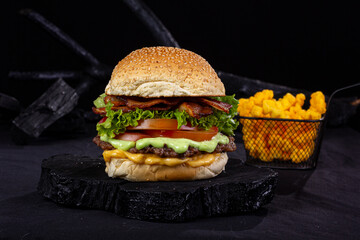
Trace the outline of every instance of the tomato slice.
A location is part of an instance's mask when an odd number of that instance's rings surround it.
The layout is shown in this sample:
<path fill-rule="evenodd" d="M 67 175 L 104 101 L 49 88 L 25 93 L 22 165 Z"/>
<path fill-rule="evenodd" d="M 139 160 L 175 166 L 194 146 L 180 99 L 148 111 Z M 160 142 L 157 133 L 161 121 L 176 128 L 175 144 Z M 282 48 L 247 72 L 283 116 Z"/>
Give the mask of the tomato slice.
<path fill-rule="evenodd" d="M 149 138 L 153 137 L 149 135 L 144 133 L 134 132 L 124 132 L 126 133 L 119 134 L 114 137 L 115 139 L 129 141 L 134 141 L 134 142 L 140 139 L 145 138 Z"/>
<path fill-rule="evenodd" d="M 196 141 L 204 141 L 211 140 L 218 132 L 218 128 L 216 127 L 212 127 L 212 128 L 206 131 L 205 130 L 191 131 L 171 130 L 145 130 L 144 133 L 151 136 L 152 137 L 160 137 L 179 138 L 183 138 L 190 139 Z"/>
<path fill-rule="evenodd" d="M 100 124 L 106 121 L 107 119 L 107 117 L 106 116 L 102 118 L 99 122 Z"/>
<path fill-rule="evenodd" d="M 176 119 L 147 119 L 143 120 L 138 120 L 138 124 L 135 128 L 131 126 L 127 127 L 127 130 L 179 130 L 177 127 L 178 127 L 178 123 Z M 180 130 L 186 130 L 186 131 L 193 130 L 197 130 L 197 127 L 193 127 L 189 124 L 181 126 Z"/>

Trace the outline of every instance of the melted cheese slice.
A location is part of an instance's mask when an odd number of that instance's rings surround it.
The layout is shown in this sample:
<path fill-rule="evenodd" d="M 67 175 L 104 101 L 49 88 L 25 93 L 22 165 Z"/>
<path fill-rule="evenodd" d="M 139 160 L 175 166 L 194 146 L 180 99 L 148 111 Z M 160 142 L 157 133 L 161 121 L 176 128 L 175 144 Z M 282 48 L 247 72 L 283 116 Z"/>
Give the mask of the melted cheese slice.
<path fill-rule="evenodd" d="M 160 165 L 173 166 L 179 165 L 184 163 L 192 167 L 196 167 L 205 166 L 209 165 L 214 162 L 217 157 L 219 157 L 220 153 L 204 154 L 199 155 L 192 157 L 182 159 L 178 158 L 163 158 L 158 156 L 154 154 L 150 154 L 132 153 L 125 151 L 117 149 L 113 150 L 105 150 L 103 153 L 103 157 L 106 162 L 109 162 L 113 158 L 125 158 L 130 160 L 138 164 L 145 164 L 152 165 L 156 164 Z"/>

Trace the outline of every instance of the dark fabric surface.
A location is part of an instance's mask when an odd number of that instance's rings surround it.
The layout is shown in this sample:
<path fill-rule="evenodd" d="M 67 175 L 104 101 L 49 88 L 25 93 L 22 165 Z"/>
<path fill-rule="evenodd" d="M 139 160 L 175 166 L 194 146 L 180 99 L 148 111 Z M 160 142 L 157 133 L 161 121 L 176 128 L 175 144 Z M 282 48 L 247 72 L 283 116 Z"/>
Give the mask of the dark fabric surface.
<path fill-rule="evenodd" d="M 8 126 L 2 125 L 1 129 L 0 142 L 0 239 L 107 239 L 111 238 L 128 239 L 154 239 L 158 237 L 176 239 L 360 239 L 360 209 L 359 205 L 360 197 L 360 160 L 360 133 L 350 128 L 326 129 L 316 170 L 278 170 L 279 176 L 275 197 L 271 203 L 252 213 L 235 216 L 205 218 L 183 223 L 166 223 L 148 222 L 123 218 L 107 211 L 71 208 L 55 204 L 39 195 L 36 190 L 41 171 L 41 161 L 53 155 L 67 153 L 97 157 L 102 153 L 91 141 L 94 132 L 70 138 L 41 137 L 24 146 L 15 145 L 10 139 L 10 132 Z M 229 155 L 242 161 L 246 158 L 242 145 L 238 142 L 238 151 Z"/>

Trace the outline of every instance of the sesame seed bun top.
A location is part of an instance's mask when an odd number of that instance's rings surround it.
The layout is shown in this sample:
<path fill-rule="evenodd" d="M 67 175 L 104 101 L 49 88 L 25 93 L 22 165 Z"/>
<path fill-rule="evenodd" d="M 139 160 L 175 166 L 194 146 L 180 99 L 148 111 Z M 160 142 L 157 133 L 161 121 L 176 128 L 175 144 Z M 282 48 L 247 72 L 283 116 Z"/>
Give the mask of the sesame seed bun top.
<path fill-rule="evenodd" d="M 107 95 L 118 95 L 148 97 L 169 97 L 198 96 L 225 96 L 225 87 L 214 70 L 206 60 L 193 52 L 183 49 L 171 47 L 147 47 L 132 52 L 119 62 L 114 69 L 110 80 L 105 90 Z"/>

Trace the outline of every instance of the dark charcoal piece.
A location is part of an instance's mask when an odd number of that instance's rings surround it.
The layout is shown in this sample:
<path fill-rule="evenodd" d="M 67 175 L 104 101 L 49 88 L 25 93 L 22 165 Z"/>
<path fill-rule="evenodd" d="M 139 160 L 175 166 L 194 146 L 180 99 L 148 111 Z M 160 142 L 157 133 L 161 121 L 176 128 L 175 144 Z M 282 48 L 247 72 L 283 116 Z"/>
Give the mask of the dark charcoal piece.
<path fill-rule="evenodd" d="M 45 92 L 24 111 L 17 116 L 13 121 L 13 124 L 21 130 L 30 136 L 35 137 L 39 137 L 42 132 L 53 123 L 61 117 L 69 113 L 76 106 L 79 97 L 76 91 L 61 79 L 59 79 Z"/>
<path fill-rule="evenodd" d="M 65 155 L 57 155 L 43 161 L 41 177 L 38 186 L 39 193 L 57 203 L 72 206 L 107 210 L 125 217 L 151 221 L 178 222 L 194 219 L 200 217 L 206 217 L 222 215 L 233 215 L 253 211 L 268 203 L 273 199 L 275 187 L 277 183 L 277 172 L 270 169 L 259 168 L 243 165 L 236 159 L 229 159 L 226 171 L 214 178 L 206 180 L 175 182 L 129 182 L 125 180 L 109 178 L 104 171 L 104 161 L 83 156 Z"/>

